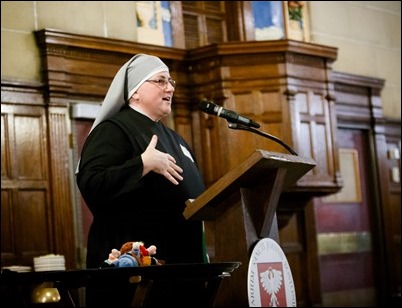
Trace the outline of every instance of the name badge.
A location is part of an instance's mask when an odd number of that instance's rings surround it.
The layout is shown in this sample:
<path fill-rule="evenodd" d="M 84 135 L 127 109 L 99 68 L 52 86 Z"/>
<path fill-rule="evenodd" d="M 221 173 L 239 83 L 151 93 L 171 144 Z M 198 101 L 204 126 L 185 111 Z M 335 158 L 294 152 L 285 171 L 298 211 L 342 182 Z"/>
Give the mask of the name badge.
<path fill-rule="evenodd" d="M 191 159 L 191 160 L 194 164 L 194 161 L 190 153 L 187 148 L 186 148 L 182 145 L 180 144 L 181 149 L 184 155 Z"/>

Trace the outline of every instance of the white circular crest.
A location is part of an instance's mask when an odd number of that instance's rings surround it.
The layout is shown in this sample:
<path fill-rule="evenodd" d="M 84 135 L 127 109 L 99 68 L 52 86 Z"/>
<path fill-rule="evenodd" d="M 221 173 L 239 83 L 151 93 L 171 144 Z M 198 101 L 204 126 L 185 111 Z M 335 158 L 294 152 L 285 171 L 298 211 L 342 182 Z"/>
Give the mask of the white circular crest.
<path fill-rule="evenodd" d="M 293 279 L 291 271 L 285 255 L 278 243 L 270 238 L 264 238 L 259 241 L 254 248 L 249 262 L 248 275 L 248 293 L 249 307 L 296 307 L 296 297 Z"/>

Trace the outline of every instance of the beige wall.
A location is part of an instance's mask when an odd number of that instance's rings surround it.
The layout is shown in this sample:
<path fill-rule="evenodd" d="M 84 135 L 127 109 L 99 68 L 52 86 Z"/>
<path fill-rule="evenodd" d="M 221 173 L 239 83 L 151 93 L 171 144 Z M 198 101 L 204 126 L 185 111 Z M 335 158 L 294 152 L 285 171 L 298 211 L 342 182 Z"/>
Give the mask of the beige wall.
<path fill-rule="evenodd" d="M 333 1 L 309 1 L 311 42 L 338 48 L 338 58 L 332 67 L 337 71 L 385 79 L 385 87 L 382 93 L 384 116 L 392 118 L 401 119 L 401 2 L 397 1 Z M 40 81 L 40 59 L 32 31 L 47 28 L 55 29 L 73 33 L 133 41 L 137 38 L 136 29 L 135 6 L 134 1 L 58 1 L 54 2 L 46 1 L 1 1 L 1 78 L 28 81 Z"/>
<path fill-rule="evenodd" d="M 332 67 L 337 71 L 385 79 L 385 87 L 382 93 L 383 108 L 384 116 L 392 118 L 401 119 L 401 1 L 347 1 L 343 2 L 337 1 L 309 1 L 311 41 L 319 44 L 333 46 L 338 48 L 338 58 Z"/>
<path fill-rule="evenodd" d="M 136 41 L 136 26 L 135 1 L 7 1 L 1 1 L 1 78 L 31 81 L 40 81 L 40 61 L 39 52 L 34 38 L 33 31 L 46 28 L 59 30 L 72 33 L 132 41 Z"/>

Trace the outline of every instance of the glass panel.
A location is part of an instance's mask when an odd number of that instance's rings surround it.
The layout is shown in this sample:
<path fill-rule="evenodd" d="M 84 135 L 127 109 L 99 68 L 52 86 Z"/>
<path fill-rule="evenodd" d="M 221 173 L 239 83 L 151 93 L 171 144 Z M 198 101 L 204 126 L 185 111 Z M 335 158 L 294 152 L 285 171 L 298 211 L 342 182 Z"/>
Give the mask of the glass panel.
<path fill-rule="evenodd" d="M 139 42 L 150 44 L 173 47 L 171 21 L 171 14 L 169 1 L 136 1 L 137 30 L 137 38 Z"/>
<path fill-rule="evenodd" d="M 253 15 L 254 17 L 255 34 L 255 38 L 257 41 L 266 40 L 276 40 L 285 38 L 284 24 L 283 15 L 283 8 L 282 1 L 251 1 Z"/>
<path fill-rule="evenodd" d="M 162 25 L 163 29 L 165 46 L 172 47 L 173 47 L 172 33 L 171 18 L 171 14 L 170 5 L 169 1 L 161 1 L 162 13 Z"/>

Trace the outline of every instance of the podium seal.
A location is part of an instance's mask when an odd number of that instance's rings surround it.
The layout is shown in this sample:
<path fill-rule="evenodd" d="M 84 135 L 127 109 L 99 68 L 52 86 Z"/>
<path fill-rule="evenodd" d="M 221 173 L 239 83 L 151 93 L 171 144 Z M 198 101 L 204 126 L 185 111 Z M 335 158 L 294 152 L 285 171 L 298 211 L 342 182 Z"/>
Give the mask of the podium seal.
<path fill-rule="evenodd" d="M 247 284 L 249 307 L 296 307 L 296 297 L 293 279 L 291 271 L 285 255 L 278 243 L 270 238 L 264 238 L 259 241 L 254 248 L 250 258 L 248 270 L 248 280 Z"/>

